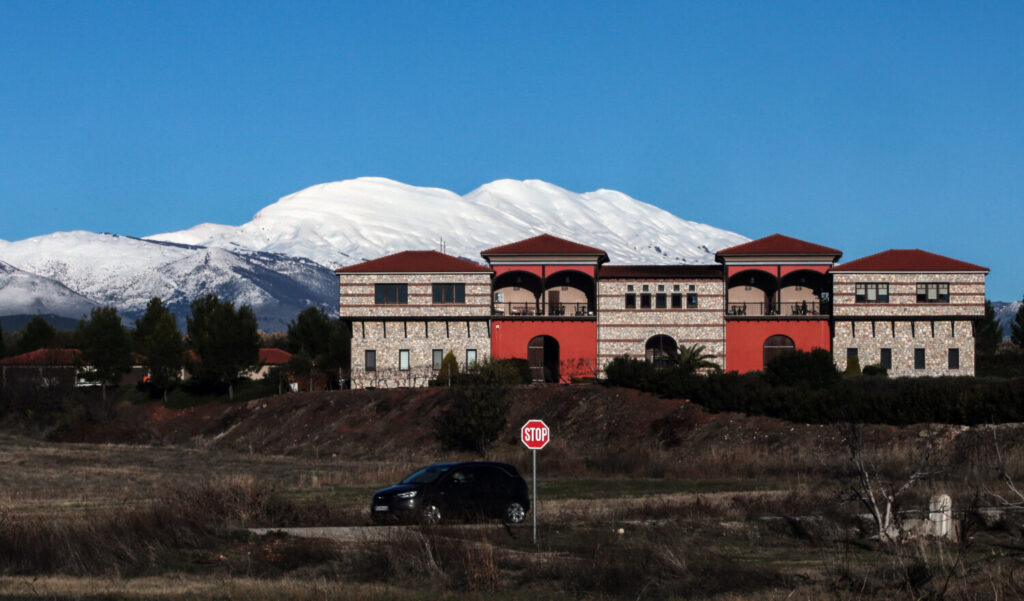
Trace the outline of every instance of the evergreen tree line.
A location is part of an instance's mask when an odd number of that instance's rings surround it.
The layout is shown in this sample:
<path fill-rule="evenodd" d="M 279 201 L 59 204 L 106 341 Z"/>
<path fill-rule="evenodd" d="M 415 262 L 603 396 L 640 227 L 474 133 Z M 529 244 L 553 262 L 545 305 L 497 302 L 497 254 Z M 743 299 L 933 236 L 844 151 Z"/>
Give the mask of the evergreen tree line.
<path fill-rule="evenodd" d="M 193 300 L 184 335 L 179 329 L 176 318 L 159 298 L 152 298 L 133 329 L 124 327 L 115 307 L 94 308 L 73 332 L 59 331 L 39 316 L 34 317 L 17 336 L 5 335 L 0 328 L 0 357 L 50 348 L 77 348 L 80 352 L 79 361 L 83 369 L 82 376 L 100 384 L 105 400 L 107 386 L 114 385 L 137 364 L 148 370 L 150 386 L 166 400 L 168 392 L 180 383 L 183 368 L 187 369 L 199 390 L 225 391 L 233 399 L 235 382 L 246 372 L 258 367 L 261 338 L 255 313 L 249 305 L 236 306 L 230 301 L 222 301 L 213 293 Z M 311 383 L 314 370 L 335 375 L 348 366 L 348 330 L 340 320 L 331 320 L 322 309 L 310 307 L 289 324 L 287 340 L 289 349 L 294 355 L 288 369 L 294 373 L 309 374 Z M 14 348 L 6 353 L 8 345 Z"/>

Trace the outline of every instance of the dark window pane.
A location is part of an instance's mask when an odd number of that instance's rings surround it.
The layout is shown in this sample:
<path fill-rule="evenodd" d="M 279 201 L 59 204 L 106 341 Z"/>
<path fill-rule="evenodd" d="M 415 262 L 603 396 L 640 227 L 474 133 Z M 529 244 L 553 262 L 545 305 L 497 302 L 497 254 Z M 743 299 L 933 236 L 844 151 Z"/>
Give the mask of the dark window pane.
<path fill-rule="evenodd" d="M 455 297 L 454 301 L 457 303 L 465 303 L 465 285 L 460 283 L 461 284 L 455 284 Z"/>
<path fill-rule="evenodd" d="M 666 294 L 657 294 L 655 299 L 656 303 L 656 308 L 663 309 L 667 308 L 667 298 Z"/>
<path fill-rule="evenodd" d="M 887 369 L 891 369 L 892 365 L 892 357 L 890 348 L 882 348 L 880 358 L 880 364 Z"/>
<path fill-rule="evenodd" d="M 375 350 L 366 350 L 365 353 L 364 365 L 366 371 L 376 371 Z"/>
<path fill-rule="evenodd" d="M 375 284 L 375 304 L 386 304 L 386 294 L 387 286 L 383 284 Z"/>
<path fill-rule="evenodd" d="M 858 349 L 856 348 L 847 348 L 847 360 L 858 357 Z"/>
<path fill-rule="evenodd" d="M 436 304 L 443 302 L 443 285 L 439 284 L 433 284 L 432 289 L 432 302 Z"/>
<path fill-rule="evenodd" d="M 925 348 L 917 348 L 914 352 L 915 369 L 925 369 Z"/>
<path fill-rule="evenodd" d="M 695 293 L 688 293 L 687 296 L 687 308 L 698 308 L 698 295 Z"/>
<path fill-rule="evenodd" d="M 671 307 L 674 309 L 682 309 L 682 294 L 672 294 L 671 301 Z"/>
<path fill-rule="evenodd" d="M 406 284 L 397 284 L 397 297 L 396 302 L 399 304 L 407 304 L 408 301 L 407 286 Z"/>
<path fill-rule="evenodd" d="M 625 308 L 630 309 L 636 309 L 636 294 L 625 294 Z"/>
<path fill-rule="evenodd" d="M 951 348 L 948 352 L 948 365 L 949 369 L 960 369 L 959 352 L 959 348 Z"/>
<path fill-rule="evenodd" d="M 640 294 L 640 309 L 651 309 L 651 294 Z"/>

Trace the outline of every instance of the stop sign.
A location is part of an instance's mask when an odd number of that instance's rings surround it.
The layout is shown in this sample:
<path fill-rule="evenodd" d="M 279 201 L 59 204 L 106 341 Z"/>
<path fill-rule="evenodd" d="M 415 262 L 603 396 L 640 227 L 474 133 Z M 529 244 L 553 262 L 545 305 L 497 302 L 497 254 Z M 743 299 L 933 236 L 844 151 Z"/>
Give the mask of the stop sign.
<path fill-rule="evenodd" d="M 530 419 L 521 427 L 521 439 L 524 445 L 533 450 L 539 450 L 544 448 L 550 440 L 550 431 L 546 424 L 541 420 L 537 419 Z"/>

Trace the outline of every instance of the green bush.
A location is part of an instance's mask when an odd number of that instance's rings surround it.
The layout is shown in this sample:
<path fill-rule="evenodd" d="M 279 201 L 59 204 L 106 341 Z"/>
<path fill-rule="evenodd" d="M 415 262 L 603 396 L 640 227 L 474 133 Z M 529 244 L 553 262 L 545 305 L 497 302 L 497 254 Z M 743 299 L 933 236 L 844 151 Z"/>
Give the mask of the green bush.
<path fill-rule="evenodd" d="M 533 381 L 531 369 L 528 360 L 519 358 L 510 358 L 492 361 L 495 365 L 506 366 L 501 369 L 507 369 L 512 373 L 516 374 L 515 383 L 520 384 L 529 384 Z"/>
<path fill-rule="evenodd" d="M 830 387 L 840 380 L 840 375 L 833 362 L 832 355 L 824 349 L 816 349 L 810 352 L 794 351 L 785 352 L 770 360 L 766 366 L 765 375 L 769 383 L 776 386 L 791 386 L 805 384 L 814 387 Z"/>
<path fill-rule="evenodd" d="M 477 364 L 470 370 L 460 375 L 451 388 L 452 403 L 438 418 L 435 424 L 435 433 L 442 446 L 448 449 L 474 451 L 482 454 L 488 445 L 494 441 L 507 425 L 513 386 L 519 382 L 520 375 L 513 363 L 484 361 Z"/>
<path fill-rule="evenodd" d="M 873 376 L 888 377 L 888 368 L 887 368 L 880 364 L 872 364 L 864 367 L 862 371 L 862 375 L 867 376 Z"/>
<path fill-rule="evenodd" d="M 844 376 L 859 376 L 862 374 L 860 366 L 859 359 L 856 355 L 848 358 L 847 362 L 847 366 L 844 372 Z"/>

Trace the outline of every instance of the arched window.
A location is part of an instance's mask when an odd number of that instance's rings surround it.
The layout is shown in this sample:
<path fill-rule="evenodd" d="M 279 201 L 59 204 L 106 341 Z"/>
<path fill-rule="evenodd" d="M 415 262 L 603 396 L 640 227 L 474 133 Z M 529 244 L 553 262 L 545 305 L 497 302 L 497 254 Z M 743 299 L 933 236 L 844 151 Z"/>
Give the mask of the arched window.
<path fill-rule="evenodd" d="M 657 335 L 649 338 L 645 345 L 645 357 L 647 362 L 651 363 L 656 367 L 664 367 L 670 365 L 678 353 L 678 347 L 676 341 L 671 337 L 667 335 Z"/>
<path fill-rule="evenodd" d="M 782 335 L 773 335 L 765 341 L 763 349 L 763 366 L 767 366 L 768 362 L 775 357 L 785 352 L 795 350 L 795 344 L 789 337 Z"/>

